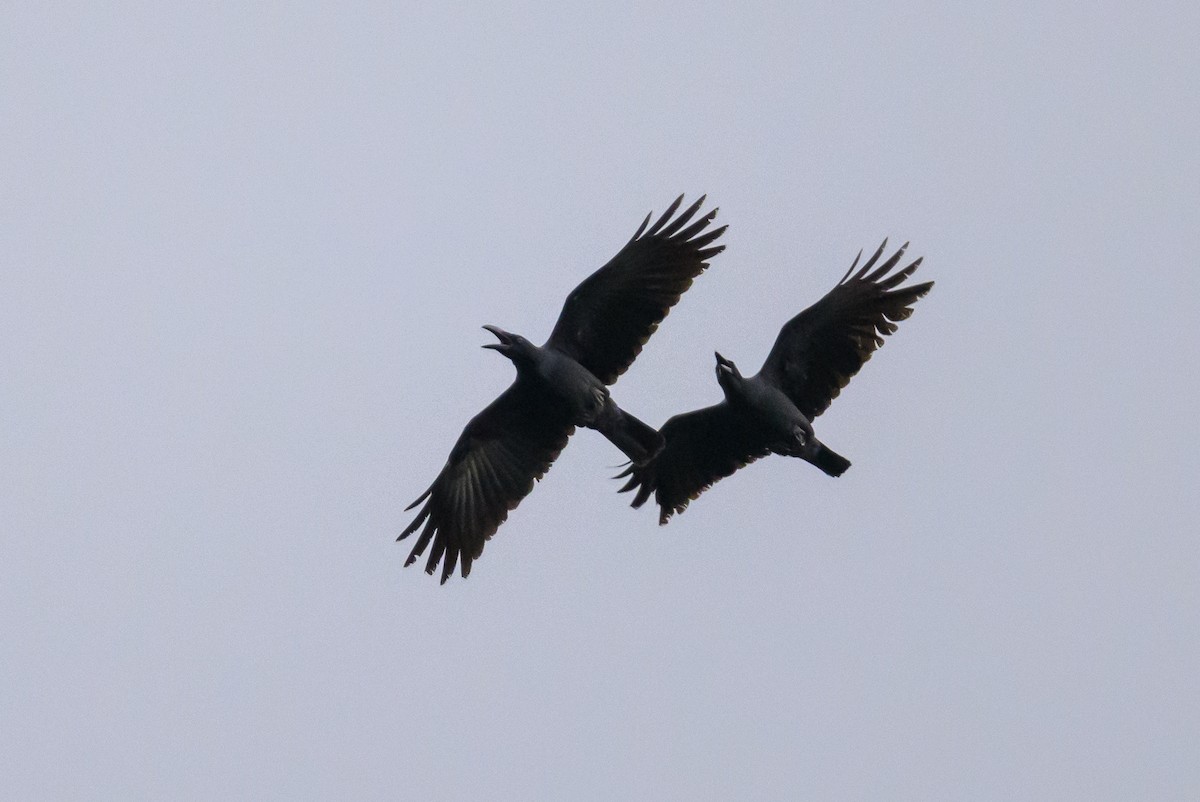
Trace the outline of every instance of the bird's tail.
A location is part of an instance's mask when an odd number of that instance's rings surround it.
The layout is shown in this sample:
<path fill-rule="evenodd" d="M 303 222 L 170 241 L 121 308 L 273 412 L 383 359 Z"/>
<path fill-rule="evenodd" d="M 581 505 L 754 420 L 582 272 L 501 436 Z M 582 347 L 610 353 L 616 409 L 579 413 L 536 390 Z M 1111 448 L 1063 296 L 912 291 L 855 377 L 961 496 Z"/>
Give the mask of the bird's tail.
<path fill-rule="evenodd" d="M 592 426 L 624 453 L 636 465 L 641 465 L 649 461 L 661 451 L 665 442 L 662 436 L 657 430 L 621 409 L 614 403 L 610 402 Z"/>
<path fill-rule="evenodd" d="M 851 466 L 851 462 L 823 444 L 818 442 L 815 449 L 810 453 L 803 454 L 802 458 L 819 468 L 827 474 L 834 477 L 840 476 Z"/>

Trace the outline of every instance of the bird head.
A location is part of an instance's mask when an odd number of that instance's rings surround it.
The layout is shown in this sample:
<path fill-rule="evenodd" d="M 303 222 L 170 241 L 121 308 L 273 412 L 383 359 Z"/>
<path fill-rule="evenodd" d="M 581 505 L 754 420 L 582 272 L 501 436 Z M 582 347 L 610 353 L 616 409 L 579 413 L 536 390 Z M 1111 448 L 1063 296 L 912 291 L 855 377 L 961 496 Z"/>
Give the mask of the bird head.
<path fill-rule="evenodd" d="M 492 325 L 485 325 L 481 327 L 496 336 L 499 342 L 484 344 L 483 348 L 496 350 L 510 359 L 515 359 L 525 354 L 529 346 L 529 342 L 519 335 L 513 334 Z"/>
<path fill-rule="evenodd" d="M 742 377 L 737 367 L 734 362 L 724 358 L 719 352 L 715 352 L 716 366 L 715 370 L 718 382 L 723 388 L 729 383 L 736 381 L 740 381 Z"/>

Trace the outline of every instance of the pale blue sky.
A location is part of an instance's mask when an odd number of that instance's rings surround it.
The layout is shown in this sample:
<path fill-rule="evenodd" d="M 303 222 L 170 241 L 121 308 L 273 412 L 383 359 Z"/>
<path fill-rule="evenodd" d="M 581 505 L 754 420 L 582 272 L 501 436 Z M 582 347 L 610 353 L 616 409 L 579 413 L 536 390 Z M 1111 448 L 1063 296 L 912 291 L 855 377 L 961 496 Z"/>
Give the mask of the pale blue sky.
<path fill-rule="evenodd" d="M 4 556 L 0 563 L 0 796 L 16 799 L 1094 799 L 1194 799 L 1200 796 L 1200 477 L 1196 313 L 1200 301 L 1197 8 L 1194 3 L 1127 4 L 661 5 L 623 12 L 600 4 L 141 4 L 13 6 L 0 27 L 0 507 Z M 567 293 L 682 191 L 720 206 L 726 245 L 614 389 L 621 404 L 651 424 L 718 398 L 712 351 L 756 368 L 783 322 L 829 289 L 859 249 L 907 240 L 937 287 L 818 422 L 820 437 L 855 464 L 837 481 L 796 460 L 768 459 L 722 482 L 664 528 L 613 491 L 618 452 L 594 432 L 582 432 L 488 546 L 470 578 L 445 585 L 402 565 L 409 546 L 392 543 L 465 422 L 510 381 L 511 364 L 481 348 L 489 322 L 542 340 Z"/>

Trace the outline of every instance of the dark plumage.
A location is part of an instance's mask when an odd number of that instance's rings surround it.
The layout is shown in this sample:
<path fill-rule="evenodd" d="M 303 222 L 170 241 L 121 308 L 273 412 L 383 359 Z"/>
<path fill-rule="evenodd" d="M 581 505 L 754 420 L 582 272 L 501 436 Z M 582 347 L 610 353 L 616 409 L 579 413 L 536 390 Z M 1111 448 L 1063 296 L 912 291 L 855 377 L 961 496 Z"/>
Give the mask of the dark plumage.
<path fill-rule="evenodd" d="M 407 510 L 424 502 L 415 520 L 399 535 L 399 541 L 422 529 L 405 564 L 410 566 L 432 544 L 425 568 L 431 575 L 442 561 L 441 583 L 446 581 L 458 563 L 465 578 L 490 537 L 551 466 L 577 425 L 599 430 L 637 466 L 662 449 L 662 435 L 616 406 L 607 389 L 631 364 L 664 317 L 723 246 L 713 244 L 726 228 L 708 229 L 718 210 L 714 209 L 696 218 L 704 197 L 674 217 L 682 201 L 681 195 L 652 226 L 649 215 L 620 253 L 570 292 L 550 337 L 541 347 L 493 326 L 484 326 L 500 340 L 487 346 L 512 359 L 518 375 L 512 385 L 467 424 L 434 482 Z"/>
<path fill-rule="evenodd" d="M 665 524 L 673 513 L 682 512 L 689 503 L 718 480 L 771 453 L 802 458 L 832 476 L 840 476 L 851 464 L 815 438 L 810 421 L 822 413 L 902 320 L 911 316 L 913 304 L 930 290 L 934 283 L 900 286 L 921 264 L 920 258 L 893 274 L 907 247 L 907 243 L 885 262 L 875 268 L 887 240 L 856 274 L 860 253 L 841 281 L 820 300 L 785 324 L 758 374 L 745 379 L 733 363 L 716 353 L 716 375 L 726 399 L 719 404 L 672 417 L 660 430 L 666 444 L 656 457 L 643 464 L 632 463 L 619 477 L 630 477 L 620 492 L 637 490 L 631 506 L 638 508 L 653 494 L 660 509 L 660 524 Z"/>

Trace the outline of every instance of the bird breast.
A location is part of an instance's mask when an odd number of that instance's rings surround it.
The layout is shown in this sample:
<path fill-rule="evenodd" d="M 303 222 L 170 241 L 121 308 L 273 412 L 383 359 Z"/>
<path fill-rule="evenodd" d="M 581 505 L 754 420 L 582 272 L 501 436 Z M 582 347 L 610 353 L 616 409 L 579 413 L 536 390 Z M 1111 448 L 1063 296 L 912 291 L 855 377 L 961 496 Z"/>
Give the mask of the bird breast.
<path fill-rule="evenodd" d="M 756 378 L 744 382 L 740 400 L 759 424 L 782 440 L 791 440 L 796 427 L 811 431 L 809 422 L 787 396 L 777 388 Z"/>
<path fill-rule="evenodd" d="M 540 373 L 549 390 L 565 402 L 571 410 L 573 421 L 576 425 L 586 425 L 592 423 L 608 404 L 609 392 L 606 386 L 588 370 L 574 360 L 564 355 L 555 354 L 542 365 Z"/>

